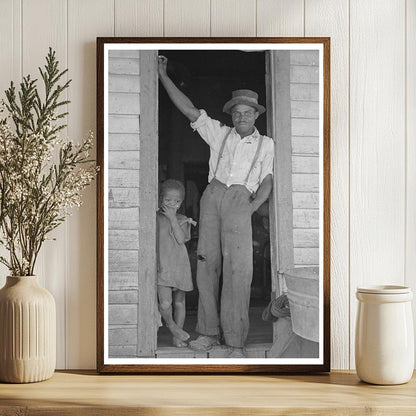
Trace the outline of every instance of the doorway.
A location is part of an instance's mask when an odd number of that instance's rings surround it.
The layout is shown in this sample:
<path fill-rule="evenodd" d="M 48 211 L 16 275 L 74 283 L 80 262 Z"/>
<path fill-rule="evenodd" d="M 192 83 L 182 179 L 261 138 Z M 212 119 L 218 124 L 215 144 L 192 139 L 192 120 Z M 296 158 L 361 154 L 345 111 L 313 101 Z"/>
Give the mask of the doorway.
<path fill-rule="evenodd" d="M 230 116 L 222 112 L 223 105 L 231 96 L 232 91 L 238 89 L 250 89 L 259 93 L 259 103 L 266 103 L 265 69 L 266 65 L 265 52 L 222 51 L 218 50 L 197 51 L 187 50 L 160 50 L 159 54 L 168 57 L 168 74 L 178 87 L 189 97 L 196 107 L 205 109 L 211 117 L 227 125 L 231 123 Z M 197 132 L 193 132 L 188 121 L 174 106 L 163 88 L 159 88 L 158 104 L 159 108 L 159 182 L 169 178 L 180 180 L 186 187 L 186 197 L 180 212 L 197 221 L 199 220 L 199 200 L 207 184 L 208 172 L 209 148 Z M 273 342 L 273 324 L 261 320 L 261 313 L 270 300 L 271 291 L 270 241 L 268 201 L 252 216 L 253 238 L 253 277 L 250 304 L 250 329 L 247 344 Z M 184 329 L 191 333 L 192 338 L 196 336 L 195 331 L 198 302 L 198 293 L 196 282 L 198 227 L 193 227 L 191 240 L 187 243 L 187 247 L 191 264 L 194 290 L 186 294 L 187 314 Z M 170 334 L 164 326 L 158 330 L 158 347 L 171 346 Z M 265 113 L 256 121 L 256 126 L 261 134 L 267 134 L 267 121 Z"/>

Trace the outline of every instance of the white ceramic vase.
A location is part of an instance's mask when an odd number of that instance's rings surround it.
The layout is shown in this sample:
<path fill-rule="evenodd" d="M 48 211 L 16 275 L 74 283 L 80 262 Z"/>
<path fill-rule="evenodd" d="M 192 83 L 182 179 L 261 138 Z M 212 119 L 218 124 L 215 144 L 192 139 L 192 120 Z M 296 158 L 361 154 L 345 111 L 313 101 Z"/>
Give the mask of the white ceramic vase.
<path fill-rule="evenodd" d="M 25 383 L 36 382 L 48 379 L 53 375 L 56 364 L 56 313 L 54 297 L 45 289 L 40 287 L 36 276 L 24 276 L 20 277 L 8 276 L 5 285 L 0 291 L 0 381 L 12 383 Z"/>
<path fill-rule="evenodd" d="M 358 288 L 356 295 L 359 302 L 356 327 L 355 352 L 355 361 L 357 374 L 362 381 L 373 384 L 388 385 L 400 384 L 408 382 L 412 376 L 414 365 L 414 341 L 413 320 L 411 302 L 413 295 L 410 288 L 402 286 L 375 286 L 367 288 Z"/>

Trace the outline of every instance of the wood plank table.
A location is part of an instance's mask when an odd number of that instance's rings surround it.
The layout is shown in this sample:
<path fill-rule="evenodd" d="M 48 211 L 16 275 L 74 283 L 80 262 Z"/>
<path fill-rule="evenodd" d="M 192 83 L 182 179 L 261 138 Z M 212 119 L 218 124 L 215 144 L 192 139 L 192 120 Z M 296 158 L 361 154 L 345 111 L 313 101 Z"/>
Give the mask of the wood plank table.
<path fill-rule="evenodd" d="M 416 374 L 408 384 L 396 386 L 380 386 L 368 385 L 360 382 L 354 372 L 334 372 L 330 374 L 310 375 L 231 376 L 207 375 L 203 376 L 143 375 L 98 375 L 92 371 L 58 371 L 51 379 L 40 383 L 15 385 L 11 384 L 0 384 L 0 415 L 115 415 L 119 416 L 132 415 L 158 416 L 163 415 L 244 415 L 370 415 L 416 415 Z"/>

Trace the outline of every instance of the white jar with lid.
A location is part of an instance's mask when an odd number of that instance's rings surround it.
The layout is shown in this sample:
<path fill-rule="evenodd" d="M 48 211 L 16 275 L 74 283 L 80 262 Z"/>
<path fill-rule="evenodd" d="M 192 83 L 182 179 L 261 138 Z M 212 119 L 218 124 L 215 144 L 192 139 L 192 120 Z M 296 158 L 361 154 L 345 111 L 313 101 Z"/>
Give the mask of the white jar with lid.
<path fill-rule="evenodd" d="M 413 295 L 410 288 L 403 286 L 374 286 L 366 288 L 358 288 L 356 295 L 359 301 L 356 328 L 355 351 L 355 361 L 357 374 L 362 381 L 374 384 L 400 384 L 408 382 L 412 376 L 414 365 L 414 335 L 411 302 Z"/>

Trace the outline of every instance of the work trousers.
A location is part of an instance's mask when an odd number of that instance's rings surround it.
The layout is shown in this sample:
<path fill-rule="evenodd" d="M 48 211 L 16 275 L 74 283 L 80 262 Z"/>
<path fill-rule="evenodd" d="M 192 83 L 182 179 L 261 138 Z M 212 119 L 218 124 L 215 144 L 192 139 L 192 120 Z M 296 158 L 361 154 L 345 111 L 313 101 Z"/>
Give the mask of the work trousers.
<path fill-rule="evenodd" d="M 233 185 L 228 187 L 214 178 L 204 192 L 201 199 L 200 228 L 198 247 L 197 280 L 199 296 L 197 332 L 206 335 L 219 335 L 221 327 L 226 345 L 234 347 L 244 347 L 249 328 L 249 314 L 250 292 L 253 268 L 252 230 L 251 221 L 250 191 L 244 185 Z M 222 265 L 223 280 L 220 304 L 219 303 L 219 280 L 221 272 Z"/>

